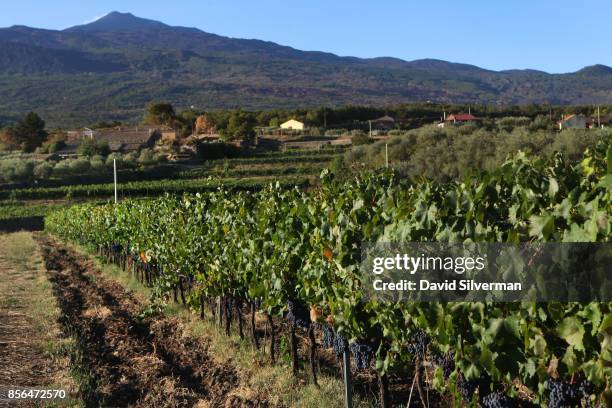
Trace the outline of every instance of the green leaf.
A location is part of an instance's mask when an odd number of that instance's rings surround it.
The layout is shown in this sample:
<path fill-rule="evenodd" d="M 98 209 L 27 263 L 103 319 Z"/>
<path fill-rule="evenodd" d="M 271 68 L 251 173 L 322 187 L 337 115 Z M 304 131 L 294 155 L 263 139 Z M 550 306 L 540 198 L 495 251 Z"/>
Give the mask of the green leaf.
<path fill-rule="evenodd" d="M 585 330 L 582 324 L 574 317 L 567 317 L 562 321 L 557 330 L 557 334 L 567 342 L 571 346 L 577 350 L 581 350 L 584 351 L 583 340 Z"/>
<path fill-rule="evenodd" d="M 559 185 L 556 179 L 549 177 L 549 184 L 548 193 L 550 198 L 554 198 L 557 193 L 559 190 Z"/>
<path fill-rule="evenodd" d="M 612 190 L 612 174 L 607 174 L 601 178 L 597 186 L 608 190 Z"/>
<path fill-rule="evenodd" d="M 578 369 L 579 364 L 578 361 L 577 357 L 574 351 L 574 347 L 568 347 L 562 359 L 562 362 L 567 366 L 568 370 L 571 374 L 575 373 Z"/>
<path fill-rule="evenodd" d="M 542 237 L 546 239 L 553 233 L 555 225 L 553 216 L 549 214 L 546 214 L 541 216 L 534 215 L 529 218 L 529 235 L 533 237 Z"/>

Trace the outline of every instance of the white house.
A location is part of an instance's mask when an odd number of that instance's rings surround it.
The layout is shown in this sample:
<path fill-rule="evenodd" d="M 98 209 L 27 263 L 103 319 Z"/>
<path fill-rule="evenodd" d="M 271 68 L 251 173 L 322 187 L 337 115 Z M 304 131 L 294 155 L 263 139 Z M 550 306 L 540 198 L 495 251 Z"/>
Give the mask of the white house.
<path fill-rule="evenodd" d="M 291 119 L 281 124 L 280 127 L 281 129 L 294 130 L 304 130 L 304 123 L 298 121 L 294 119 Z"/>

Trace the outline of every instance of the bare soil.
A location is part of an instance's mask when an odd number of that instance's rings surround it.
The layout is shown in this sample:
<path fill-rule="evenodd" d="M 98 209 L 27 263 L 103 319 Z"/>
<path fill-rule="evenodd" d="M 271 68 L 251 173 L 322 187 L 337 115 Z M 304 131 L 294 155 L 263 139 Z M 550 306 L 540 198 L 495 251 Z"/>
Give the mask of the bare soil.
<path fill-rule="evenodd" d="M 262 407 L 269 406 L 264 397 L 257 395 L 247 399 L 238 392 L 241 386 L 238 373 L 234 367 L 217 363 L 210 354 L 206 339 L 188 337 L 184 333 L 178 320 L 162 316 L 141 317 L 145 306 L 118 283 L 105 279 L 89 260 L 81 257 L 71 249 L 43 234 L 38 238 L 50 280 L 61 311 L 60 322 L 64 332 L 76 337 L 81 354 L 80 366 L 87 374 L 90 387 L 81 388 L 86 406 L 135 407 Z"/>

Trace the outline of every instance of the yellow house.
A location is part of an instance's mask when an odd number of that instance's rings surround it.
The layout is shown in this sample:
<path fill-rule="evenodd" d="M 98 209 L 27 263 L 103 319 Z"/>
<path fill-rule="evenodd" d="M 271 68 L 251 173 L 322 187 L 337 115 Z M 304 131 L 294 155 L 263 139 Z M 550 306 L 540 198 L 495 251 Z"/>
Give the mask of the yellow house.
<path fill-rule="evenodd" d="M 298 121 L 294 119 L 291 119 L 281 124 L 280 127 L 281 129 L 294 130 L 303 130 L 304 128 L 304 123 Z"/>

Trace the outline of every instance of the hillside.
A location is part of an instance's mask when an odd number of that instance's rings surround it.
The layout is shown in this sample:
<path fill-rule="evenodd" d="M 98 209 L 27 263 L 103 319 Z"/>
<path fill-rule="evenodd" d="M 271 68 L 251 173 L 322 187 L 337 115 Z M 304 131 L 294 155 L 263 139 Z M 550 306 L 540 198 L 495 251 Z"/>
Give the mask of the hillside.
<path fill-rule="evenodd" d="M 360 59 L 321 52 L 307 52 L 265 41 L 228 38 L 191 28 L 170 26 L 124 13 L 113 12 L 95 22 L 58 31 L 16 26 L 0 29 L 0 122 L 11 120 L 23 112 L 35 109 L 52 124 L 81 124 L 108 119 L 133 119 L 141 115 L 143 106 L 153 100 L 167 100 L 180 107 L 194 105 L 203 109 L 237 107 L 260 108 L 356 104 L 382 104 L 428 100 L 449 103 L 523 104 L 536 103 L 569 104 L 612 103 L 612 68 L 604 66 L 587 67 L 575 73 L 553 74 L 531 70 L 490 71 L 473 66 L 436 60 L 405 61 L 393 58 Z"/>

